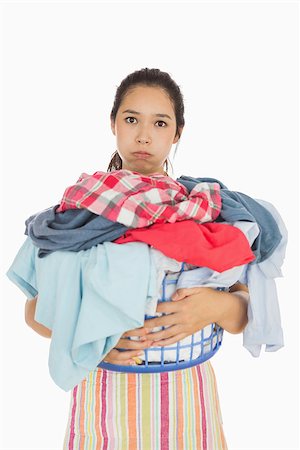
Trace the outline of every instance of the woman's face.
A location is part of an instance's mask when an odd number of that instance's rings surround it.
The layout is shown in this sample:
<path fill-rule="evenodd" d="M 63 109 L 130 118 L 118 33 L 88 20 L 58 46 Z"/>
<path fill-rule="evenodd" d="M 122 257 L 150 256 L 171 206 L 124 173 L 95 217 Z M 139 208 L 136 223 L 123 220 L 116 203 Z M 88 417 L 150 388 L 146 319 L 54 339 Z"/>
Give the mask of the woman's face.
<path fill-rule="evenodd" d="M 175 137 L 176 127 L 176 120 L 172 103 L 166 93 L 161 89 L 157 87 L 141 86 L 137 86 L 124 97 L 117 113 L 115 122 L 111 121 L 112 132 L 116 136 L 118 152 L 122 160 L 122 168 L 148 175 L 152 173 L 164 173 L 163 165 L 171 149 L 172 145 L 178 141 L 179 136 Z"/>

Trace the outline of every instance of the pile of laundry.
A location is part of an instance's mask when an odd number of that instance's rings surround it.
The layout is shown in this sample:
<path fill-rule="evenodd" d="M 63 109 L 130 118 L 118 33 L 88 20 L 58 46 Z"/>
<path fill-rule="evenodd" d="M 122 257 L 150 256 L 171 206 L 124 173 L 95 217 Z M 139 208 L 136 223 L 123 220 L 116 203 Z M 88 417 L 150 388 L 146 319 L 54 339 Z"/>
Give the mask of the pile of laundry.
<path fill-rule="evenodd" d="M 162 280 L 167 271 L 177 272 L 184 261 L 190 268 L 181 273 L 176 288 L 201 286 L 210 287 L 230 287 L 238 281 L 248 285 L 250 297 L 248 308 L 248 323 L 243 333 L 243 345 L 255 356 L 259 356 L 262 345 L 266 345 L 266 351 L 275 351 L 283 346 L 283 336 L 275 282 L 275 278 L 280 277 L 287 243 L 287 230 L 278 212 L 271 204 L 228 189 L 217 179 L 182 176 L 174 180 L 159 173 L 148 176 L 127 170 L 109 172 L 96 172 L 92 175 L 83 173 L 75 184 L 67 188 L 60 203 L 31 216 L 26 221 L 26 238 L 7 273 L 8 277 L 30 298 L 38 296 L 35 320 L 52 330 L 49 357 L 49 371 L 55 383 L 67 392 L 87 376 L 116 344 L 125 331 L 143 326 L 145 315 L 155 315 Z"/>

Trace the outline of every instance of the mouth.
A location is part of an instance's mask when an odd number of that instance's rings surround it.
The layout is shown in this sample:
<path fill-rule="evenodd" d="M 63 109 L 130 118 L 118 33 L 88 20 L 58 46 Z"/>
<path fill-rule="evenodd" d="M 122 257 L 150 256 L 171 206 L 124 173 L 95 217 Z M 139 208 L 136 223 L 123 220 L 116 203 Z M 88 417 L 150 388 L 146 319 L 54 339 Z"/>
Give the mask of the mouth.
<path fill-rule="evenodd" d="M 133 154 L 138 157 L 145 158 L 151 156 L 151 154 L 147 152 L 141 151 L 137 151 L 139 152 L 134 152 Z"/>

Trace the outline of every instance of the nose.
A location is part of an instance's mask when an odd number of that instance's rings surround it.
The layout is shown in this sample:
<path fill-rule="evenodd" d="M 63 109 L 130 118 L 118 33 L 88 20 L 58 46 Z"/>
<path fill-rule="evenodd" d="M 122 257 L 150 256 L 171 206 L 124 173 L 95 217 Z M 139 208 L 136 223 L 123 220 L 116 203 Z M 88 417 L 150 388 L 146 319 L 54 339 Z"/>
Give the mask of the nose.
<path fill-rule="evenodd" d="M 150 142 L 150 138 L 137 138 L 137 142 L 141 144 L 145 144 Z"/>
<path fill-rule="evenodd" d="M 151 143 L 151 133 L 148 132 L 151 130 L 147 129 L 150 127 L 144 126 L 143 126 L 139 128 L 139 129 L 136 136 L 136 142 L 137 142 L 142 145 Z"/>

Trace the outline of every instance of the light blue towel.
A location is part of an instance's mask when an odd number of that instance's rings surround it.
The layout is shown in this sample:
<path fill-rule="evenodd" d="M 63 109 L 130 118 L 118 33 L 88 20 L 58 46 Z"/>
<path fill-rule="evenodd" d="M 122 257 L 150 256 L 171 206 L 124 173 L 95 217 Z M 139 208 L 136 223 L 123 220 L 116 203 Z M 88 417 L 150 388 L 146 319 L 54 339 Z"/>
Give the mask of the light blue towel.
<path fill-rule="evenodd" d="M 150 255 L 150 249 L 147 244 L 134 242 L 120 245 L 108 242 L 94 246 L 90 249 L 77 252 L 59 251 L 52 253 L 45 258 L 38 258 L 38 248 L 34 246 L 30 238 L 27 238 L 20 249 L 7 273 L 8 278 L 19 287 L 29 299 L 38 294 L 35 320 L 53 330 L 48 361 L 50 374 L 56 384 L 66 391 L 70 390 L 86 377 L 89 371 L 94 369 L 110 350 L 115 347 L 122 334 L 128 330 L 143 326 L 146 303 L 156 292 L 156 274 Z"/>

